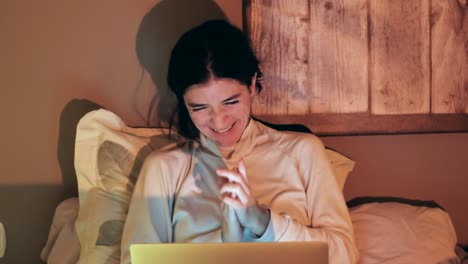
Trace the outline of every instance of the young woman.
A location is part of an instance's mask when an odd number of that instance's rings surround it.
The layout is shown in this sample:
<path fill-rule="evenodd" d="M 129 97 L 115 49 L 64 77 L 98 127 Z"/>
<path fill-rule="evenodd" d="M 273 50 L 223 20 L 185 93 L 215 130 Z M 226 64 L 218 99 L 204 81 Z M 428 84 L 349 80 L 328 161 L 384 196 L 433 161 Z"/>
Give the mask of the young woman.
<path fill-rule="evenodd" d="M 245 35 L 239 29 L 224 21 L 217 20 L 207 22 L 194 28 L 183 35 L 172 51 L 168 74 L 168 83 L 178 99 L 177 132 L 189 140 L 185 144 L 169 151 L 152 153 L 145 161 L 135 188 L 122 239 L 122 263 L 130 263 L 129 246 L 133 243 L 216 242 L 297 241 L 328 241 L 330 263 L 355 263 L 357 256 L 350 217 L 342 193 L 337 184 L 325 154 L 323 145 L 317 137 L 311 134 L 277 131 L 251 119 L 251 106 L 254 96 L 262 90 L 260 66 Z"/>

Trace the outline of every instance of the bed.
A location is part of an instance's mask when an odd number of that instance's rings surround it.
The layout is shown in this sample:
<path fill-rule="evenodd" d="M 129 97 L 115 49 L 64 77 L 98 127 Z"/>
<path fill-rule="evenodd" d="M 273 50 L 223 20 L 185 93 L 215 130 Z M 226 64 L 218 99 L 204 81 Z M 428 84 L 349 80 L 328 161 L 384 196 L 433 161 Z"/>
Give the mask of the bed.
<path fill-rule="evenodd" d="M 152 151 L 173 147 L 182 139 L 176 138 L 169 140 L 166 136 L 168 129 L 140 128 L 129 127 L 115 114 L 107 110 L 101 109 L 89 112 L 81 119 L 77 127 L 75 150 L 75 166 L 80 197 L 66 199 L 57 206 L 47 240 L 41 254 L 41 259 L 48 263 L 119 263 L 121 236 L 134 184 L 145 157 Z M 449 214 L 435 201 L 424 201 L 399 197 L 383 197 L 370 196 L 353 198 L 347 202 L 353 225 L 356 243 L 360 254 L 360 263 L 468 263 L 468 254 L 463 247 L 457 244 L 457 236 Z M 327 148 L 326 152 L 338 183 L 342 190 L 349 174 L 355 166 L 355 161 L 336 150 Z M 303 130 L 302 126 L 283 126 L 278 129 Z"/>

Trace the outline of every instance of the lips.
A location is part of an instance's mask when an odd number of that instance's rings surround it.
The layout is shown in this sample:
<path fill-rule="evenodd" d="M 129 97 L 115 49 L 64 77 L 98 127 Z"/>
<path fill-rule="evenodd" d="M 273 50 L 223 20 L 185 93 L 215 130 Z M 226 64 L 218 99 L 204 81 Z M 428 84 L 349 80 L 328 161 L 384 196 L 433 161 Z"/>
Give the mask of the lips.
<path fill-rule="evenodd" d="M 233 124 L 229 127 L 222 129 L 219 130 L 215 129 L 212 128 L 213 131 L 219 134 L 225 134 L 231 130 L 235 123 Z"/>

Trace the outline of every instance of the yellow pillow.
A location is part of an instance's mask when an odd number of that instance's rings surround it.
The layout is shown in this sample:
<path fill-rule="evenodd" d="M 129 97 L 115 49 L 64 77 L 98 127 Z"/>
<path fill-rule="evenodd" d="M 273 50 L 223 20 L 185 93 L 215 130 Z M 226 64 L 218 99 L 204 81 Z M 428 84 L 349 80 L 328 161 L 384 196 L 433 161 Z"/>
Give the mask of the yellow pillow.
<path fill-rule="evenodd" d="M 341 190 L 343 190 L 348 174 L 352 171 L 355 165 L 355 162 L 342 154 L 334 150 L 330 149 L 327 148 L 325 151 L 330 163 L 338 184 Z"/>

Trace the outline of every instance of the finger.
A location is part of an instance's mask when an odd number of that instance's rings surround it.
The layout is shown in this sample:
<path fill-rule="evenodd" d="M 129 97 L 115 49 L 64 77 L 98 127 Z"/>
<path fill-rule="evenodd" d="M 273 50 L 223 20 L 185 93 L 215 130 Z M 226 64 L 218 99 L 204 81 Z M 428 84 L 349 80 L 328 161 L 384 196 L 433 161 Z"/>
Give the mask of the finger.
<path fill-rule="evenodd" d="M 225 196 L 232 195 L 229 197 L 239 200 L 243 206 L 247 206 L 248 204 L 248 197 L 250 196 L 239 184 L 231 183 L 227 183 L 229 184 L 225 184 L 220 190 L 220 193 Z"/>
<path fill-rule="evenodd" d="M 233 170 L 223 169 L 217 169 L 216 172 L 219 176 L 226 178 L 231 182 L 235 182 L 240 183 L 242 180 L 243 182 L 242 176 L 237 172 Z"/>
<path fill-rule="evenodd" d="M 218 177 L 218 181 L 217 182 L 219 187 L 223 186 L 224 184 L 229 183 L 229 180 L 227 178 L 223 177 Z"/>
<path fill-rule="evenodd" d="M 235 168 L 236 171 L 224 169 L 218 169 L 217 171 L 219 176 L 227 178 L 230 182 L 232 182 L 240 184 L 246 193 L 250 194 L 251 193 L 250 188 L 246 182 L 245 181 L 243 176 L 239 173 L 237 168 Z"/>
<path fill-rule="evenodd" d="M 221 195 L 228 195 L 232 198 L 240 200 L 243 205 L 247 206 L 249 200 L 248 199 L 251 195 L 243 189 L 239 184 L 232 183 L 224 185 L 220 190 Z"/>
<path fill-rule="evenodd" d="M 226 196 L 223 198 L 223 202 L 228 205 L 232 207 L 232 208 L 241 209 L 239 208 L 244 208 L 244 207 L 239 200 L 231 198 L 232 197 Z"/>
<path fill-rule="evenodd" d="M 231 171 L 233 170 L 218 169 L 217 172 L 218 175 L 222 177 L 226 178 L 231 182 L 237 183 L 241 185 L 246 190 L 250 190 L 249 186 L 248 186 L 243 177 L 239 172 Z"/>
<path fill-rule="evenodd" d="M 247 174 L 245 164 L 242 158 L 239 162 L 239 169 L 238 167 L 239 172 L 243 177 L 246 182 L 248 182 L 247 179 Z"/>

